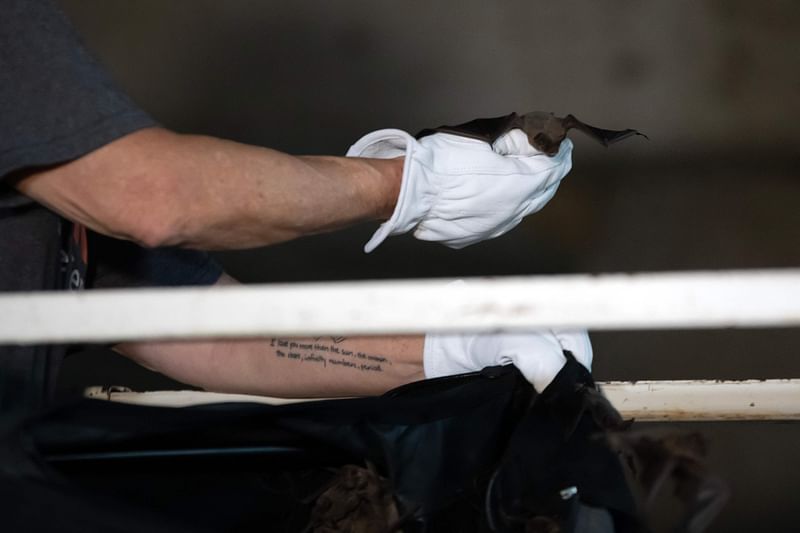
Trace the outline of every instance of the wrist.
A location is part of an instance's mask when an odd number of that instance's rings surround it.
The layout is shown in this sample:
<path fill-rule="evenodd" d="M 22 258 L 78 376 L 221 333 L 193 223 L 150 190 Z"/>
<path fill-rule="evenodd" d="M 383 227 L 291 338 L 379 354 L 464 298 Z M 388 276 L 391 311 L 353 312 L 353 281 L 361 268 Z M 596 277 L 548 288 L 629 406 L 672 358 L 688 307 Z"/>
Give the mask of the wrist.
<path fill-rule="evenodd" d="M 362 192 L 370 205 L 369 218 L 378 221 L 383 222 L 391 218 L 398 200 L 401 188 L 404 160 L 403 156 L 398 158 L 386 159 L 362 158 L 357 160 L 361 172 L 370 178 L 364 181 L 365 188 Z"/>
<path fill-rule="evenodd" d="M 431 182 L 430 172 L 423 171 L 425 167 L 430 166 L 432 154 L 406 132 L 393 129 L 377 130 L 366 135 L 357 141 L 347 152 L 348 157 L 366 158 L 374 167 L 383 169 L 382 196 L 384 201 L 376 213 L 376 217 L 385 221 L 366 244 L 364 249 L 369 254 L 389 236 L 408 232 L 416 228 L 433 206 L 436 196 L 436 189 Z"/>
<path fill-rule="evenodd" d="M 394 211 L 399 197 L 402 181 L 405 158 L 402 157 L 385 160 L 381 160 L 386 168 L 383 176 L 384 186 L 383 201 L 378 213 L 378 220 L 383 221 L 388 220 L 392 215 Z"/>

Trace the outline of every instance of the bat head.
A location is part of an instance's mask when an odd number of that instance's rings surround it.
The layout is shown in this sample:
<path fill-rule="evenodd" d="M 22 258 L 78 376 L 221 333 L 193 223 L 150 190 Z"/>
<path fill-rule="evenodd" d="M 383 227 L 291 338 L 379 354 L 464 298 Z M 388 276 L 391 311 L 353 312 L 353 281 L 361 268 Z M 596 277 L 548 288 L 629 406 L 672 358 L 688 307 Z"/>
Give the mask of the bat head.
<path fill-rule="evenodd" d="M 533 147 L 549 156 L 553 156 L 558 153 L 561 143 L 566 138 L 567 130 L 564 126 L 564 122 L 562 118 L 556 117 L 553 113 L 545 112 L 531 112 L 522 116 L 523 124 L 522 129 L 526 132 L 530 143 Z"/>

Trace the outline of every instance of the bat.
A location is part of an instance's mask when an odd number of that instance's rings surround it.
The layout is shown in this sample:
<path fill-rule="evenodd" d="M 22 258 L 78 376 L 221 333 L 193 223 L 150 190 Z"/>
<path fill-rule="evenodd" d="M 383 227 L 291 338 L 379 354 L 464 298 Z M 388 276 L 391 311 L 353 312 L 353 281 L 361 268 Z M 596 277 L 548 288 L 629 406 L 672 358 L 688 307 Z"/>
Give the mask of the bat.
<path fill-rule="evenodd" d="M 701 435 L 694 433 L 685 434 L 675 433 L 658 437 L 641 432 L 608 433 L 609 441 L 627 457 L 631 469 L 636 473 L 644 491 L 645 508 L 651 508 L 654 502 L 665 487 L 672 482 L 674 496 L 684 505 L 681 521 L 676 530 L 687 533 L 702 533 L 718 514 L 728 499 L 730 492 L 727 484 L 720 478 L 712 474 L 705 465 L 705 443 Z"/>
<path fill-rule="evenodd" d="M 318 533 L 352 532 L 357 533 L 388 533 L 398 531 L 400 525 L 405 518 L 399 515 L 388 480 L 380 476 L 374 466 L 368 463 L 366 468 L 354 465 L 343 465 L 325 490 L 317 498 L 311 513 L 310 523 L 305 532 Z"/>
<path fill-rule="evenodd" d="M 550 156 L 555 155 L 570 129 L 577 129 L 604 146 L 608 146 L 632 136 L 637 135 L 649 138 L 635 129 L 609 130 L 590 126 L 570 114 L 565 117 L 557 117 L 552 113 L 535 111 L 522 115 L 516 113 L 494 118 L 480 118 L 455 126 L 441 126 L 420 131 L 416 136 L 417 140 L 435 133 L 448 133 L 481 140 L 491 144 L 499 137 L 512 129 L 519 128 L 525 132 L 531 145 L 538 150 Z"/>
<path fill-rule="evenodd" d="M 604 430 L 617 431 L 624 431 L 631 427 L 634 421 L 633 419 L 624 419 L 618 411 L 597 387 L 583 384 L 579 386 L 577 391 L 582 400 L 583 410 L 589 412 L 597 425 Z"/>
<path fill-rule="evenodd" d="M 553 404 L 551 408 L 563 422 L 565 440 L 574 433 L 585 414 L 589 414 L 598 428 L 604 431 L 622 432 L 630 428 L 634 421 L 633 419 L 624 420 L 621 415 L 595 384 L 587 370 L 577 362 L 572 352 L 564 349 L 563 354 L 567 358 L 569 366 L 578 374 L 573 394 L 563 396 L 558 402 Z"/>

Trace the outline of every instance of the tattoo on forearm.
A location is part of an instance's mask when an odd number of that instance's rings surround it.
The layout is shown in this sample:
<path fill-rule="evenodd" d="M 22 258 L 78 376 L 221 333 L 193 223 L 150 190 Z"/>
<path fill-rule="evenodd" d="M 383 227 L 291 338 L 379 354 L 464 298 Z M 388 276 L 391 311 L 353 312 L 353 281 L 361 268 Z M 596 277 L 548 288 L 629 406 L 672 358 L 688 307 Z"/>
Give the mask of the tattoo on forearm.
<path fill-rule="evenodd" d="M 384 372 L 384 367 L 392 364 L 390 360 L 383 356 L 343 348 L 340 344 L 347 337 L 330 337 L 330 342 L 321 342 L 322 337 L 318 337 L 310 341 L 303 341 L 275 338 L 271 338 L 269 345 L 275 349 L 275 356 L 282 359 L 292 360 L 302 363 L 322 364 L 326 369 L 329 365 L 365 372 Z"/>
<path fill-rule="evenodd" d="M 329 337 L 334 344 L 338 344 L 342 342 L 348 338 L 344 336 L 331 336 Z M 315 342 L 319 342 L 322 337 L 315 337 L 314 340 Z"/>

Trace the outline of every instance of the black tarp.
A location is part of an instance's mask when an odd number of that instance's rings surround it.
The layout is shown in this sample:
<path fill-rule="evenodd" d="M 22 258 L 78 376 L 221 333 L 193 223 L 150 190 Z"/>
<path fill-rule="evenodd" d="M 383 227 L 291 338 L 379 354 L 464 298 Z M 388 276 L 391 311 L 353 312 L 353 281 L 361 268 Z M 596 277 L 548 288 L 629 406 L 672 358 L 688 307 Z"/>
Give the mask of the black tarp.
<path fill-rule="evenodd" d="M 556 523 L 559 531 L 640 531 L 634 505 L 618 456 L 610 450 L 596 419 L 582 405 L 577 390 L 592 385 L 590 374 L 571 358 L 551 386 L 540 396 L 514 367 L 493 367 L 478 373 L 416 382 L 378 397 L 321 401 L 275 406 L 251 403 L 229 403 L 180 408 L 151 407 L 92 400 L 75 402 L 5 427 L 2 442 L 2 465 L 0 485 L 5 531 L 24 530 L 95 531 L 311 531 L 314 506 L 345 465 L 367 466 L 385 479 L 397 507 L 401 531 L 548 531 Z"/>

